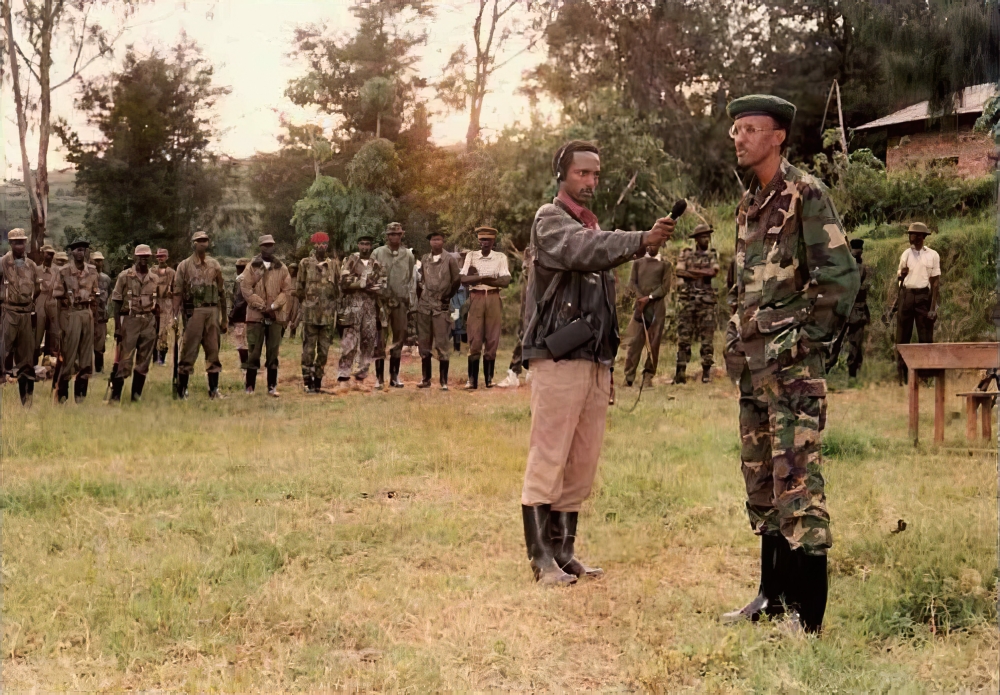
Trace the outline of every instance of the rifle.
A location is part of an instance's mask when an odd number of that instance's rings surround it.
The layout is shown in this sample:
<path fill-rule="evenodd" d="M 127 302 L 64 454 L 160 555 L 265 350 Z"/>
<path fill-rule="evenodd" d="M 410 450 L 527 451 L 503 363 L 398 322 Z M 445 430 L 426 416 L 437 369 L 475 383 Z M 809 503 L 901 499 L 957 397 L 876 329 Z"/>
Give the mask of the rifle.
<path fill-rule="evenodd" d="M 61 376 L 62 369 L 64 362 L 62 349 L 60 345 L 60 349 L 56 356 L 56 363 L 53 369 L 52 378 L 52 397 L 53 403 L 57 403 L 58 399 L 57 391 L 58 387 L 58 382 Z M 48 340 L 48 335 L 46 332 L 46 340 Z"/>
<path fill-rule="evenodd" d="M 892 321 L 898 311 L 903 280 L 902 278 L 897 278 L 897 293 L 893 303 L 889 308 L 885 310 L 881 319 L 884 325 L 888 328 Z"/>
<path fill-rule="evenodd" d="M 174 334 L 173 349 L 172 387 L 173 399 L 177 399 L 181 397 L 178 391 L 178 384 L 179 380 L 178 376 L 179 358 L 178 352 L 179 348 L 179 331 L 177 323 L 175 323 L 173 329 Z M 180 319 L 179 318 L 174 320 L 176 321 Z"/>
<path fill-rule="evenodd" d="M 110 393 L 115 375 L 117 374 L 121 358 L 121 352 L 122 340 L 118 331 L 116 329 L 115 344 L 115 348 L 114 361 L 109 374 L 104 400 L 105 402 L 109 402 L 110 398 Z"/>

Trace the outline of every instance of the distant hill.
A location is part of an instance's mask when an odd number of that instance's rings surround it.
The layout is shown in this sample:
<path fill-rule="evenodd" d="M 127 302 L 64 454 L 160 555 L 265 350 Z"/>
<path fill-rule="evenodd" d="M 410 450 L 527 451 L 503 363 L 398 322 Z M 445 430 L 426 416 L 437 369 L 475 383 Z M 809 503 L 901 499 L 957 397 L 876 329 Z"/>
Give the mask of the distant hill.
<path fill-rule="evenodd" d="M 75 182 L 75 171 L 71 169 L 49 172 L 50 189 L 49 210 L 49 241 L 57 246 L 64 246 L 66 242 L 64 231 L 66 227 L 82 227 L 86 206 L 86 196 L 76 195 Z M 27 229 L 30 227 L 30 207 L 27 195 L 21 180 L 10 180 L 0 183 L 0 231 L 5 235 L 10 229 L 19 227 Z"/>

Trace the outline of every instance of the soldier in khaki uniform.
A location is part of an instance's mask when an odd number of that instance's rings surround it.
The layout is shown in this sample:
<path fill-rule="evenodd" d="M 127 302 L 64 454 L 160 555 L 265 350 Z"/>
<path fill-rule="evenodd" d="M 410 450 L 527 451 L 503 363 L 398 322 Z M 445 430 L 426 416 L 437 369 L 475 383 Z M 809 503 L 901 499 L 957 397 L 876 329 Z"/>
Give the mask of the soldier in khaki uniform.
<path fill-rule="evenodd" d="M 451 316 L 450 301 L 460 285 L 460 271 L 457 258 L 443 249 L 444 236 L 436 232 L 428 235 L 431 251 L 421 259 L 418 281 L 417 322 L 418 342 L 422 367 L 422 380 L 417 388 L 429 388 L 431 384 L 432 368 L 432 354 L 439 362 L 439 381 L 442 390 L 448 390 L 448 377 L 451 349 L 451 334 L 453 323 Z"/>
<path fill-rule="evenodd" d="M 469 344 L 468 373 L 467 389 L 478 389 L 480 355 L 483 360 L 483 374 L 486 388 L 492 388 L 496 354 L 501 336 L 502 312 L 501 289 L 508 286 L 511 280 L 507 258 L 502 252 L 493 250 L 498 230 L 488 227 L 478 227 L 476 231 L 481 250 L 468 253 L 461 271 L 461 282 L 470 287 L 470 297 L 469 310 L 466 322 Z"/>
<path fill-rule="evenodd" d="M 224 334 L 228 327 L 225 292 L 221 266 L 215 259 L 208 255 L 209 237 L 203 230 L 193 234 L 194 253 L 178 265 L 174 278 L 173 312 L 175 325 L 179 319 L 183 307 L 185 318 L 183 341 L 178 368 L 178 398 L 187 398 L 187 386 L 201 345 L 204 349 L 208 383 L 209 397 L 213 399 L 220 397 L 218 387 L 221 364 L 219 357 L 220 332 Z"/>
<path fill-rule="evenodd" d="M 300 312 L 303 334 L 301 365 L 304 387 L 307 393 L 320 393 L 337 314 L 337 304 L 340 294 L 340 269 L 336 259 L 327 256 L 329 237 L 325 232 L 317 232 L 311 236 L 310 241 L 314 247 L 312 255 L 302 260 L 299 266 L 295 294 L 300 303 Z"/>
<path fill-rule="evenodd" d="M 625 367 L 626 386 L 631 386 L 634 382 L 639 361 L 644 348 L 648 347 L 646 359 L 643 369 L 642 388 L 650 388 L 657 370 L 660 347 L 666 316 L 666 299 L 670 292 L 672 275 L 670 262 L 663 258 L 656 247 L 648 247 L 644 256 L 633 262 L 628 286 L 636 295 L 635 310 L 626 331 L 628 345 Z"/>
<path fill-rule="evenodd" d="M 403 384 L 399 379 L 402 349 L 406 340 L 412 283 L 414 275 L 415 259 L 412 251 L 402 245 L 403 229 L 400 223 L 392 222 L 387 226 L 386 233 L 387 244 L 374 249 L 371 256 L 381 267 L 385 280 L 379 301 L 388 323 L 382 323 L 379 345 L 375 352 L 375 366 L 377 380 L 381 382 L 384 376 L 384 359 L 388 350 L 390 361 L 390 387 L 402 388 Z M 392 342 L 388 342 L 390 329 L 392 333 Z"/>
<path fill-rule="evenodd" d="M 164 299 L 164 286 L 157 275 L 150 271 L 149 264 L 152 252 L 148 245 L 140 244 L 135 248 L 133 265 L 119 274 L 112 295 L 117 339 L 120 335 L 121 346 L 120 357 L 116 372 L 112 378 L 111 402 L 120 402 L 125 379 L 133 373 L 133 358 L 135 367 L 131 388 L 131 400 L 136 402 L 140 399 L 157 340 L 156 316 Z"/>
<path fill-rule="evenodd" d="M 111 289 L 111 278 L 103 272 L 104 266 L 104 257 L 101 252 L 97 251 L 91 254 L 91 261 L 98 273 L 99 281 L 99 294 L 94 309 L 94 373 L 103 373 L 104 359 L 106 349 L 108 318 L 108 305 Z"/>
<path fill-rule="evenodd" d="M 84 260 L 90 243 L 83 239 L 77 239 L 70 244 L 73 260 L 60 269 L 59 276 L 54 295 L 60 300 L 60 317 L 62 332 L 62 352 L 63 362 L 58 374 L 58 397 L 60 404 L 68 399 L 69 379 L 75 375 L 74 388 L 74 401 L 79 404 L 85 399 L 90 376 L 93 371 L 94 347 L 94 308 L 99 296 L 99 278 L 96 268 Z"/>
<path fill-rule="evenodd" d="M 254 393 L 262 350 L 266 344 L 267 395 L 278 397 L 277 387 L 280 346 L 284 329 L 288 320 L 289 300 L 292 294 L 291 278 L 287 266 L 274 256 L 275 241 L 271 235 L 261 235 L 258 240 L 260 252 L 245 270 L 239 287 L 247 303 L 246 321 L 247 325 L 248 360 L 245 384 L 246 394 Z"/>
<path fill-rule="evenodd" d="M 35 303 L 36 320 L 35 325 L 35 363 L 37 363 L 41 353 L 41 349 L 44 341 L 45 353 L 55 358 L 58 354 L 60 347 L 61 329 L 59 321 L 59 303 L 54 294 L 59 268 L 54 262 L 56 251 L 51 245 L 46 244 L 41 247 L 42 263 L 38 266 L 39 280 L 39 294 Z"/>
<path fill-rule="evenodd" d="M 161 286 L 159 296 L 164 299 L 159 303 L 160 311 L 158 321 L 158 338 L 154 353 L 154 362 L 164 366 L 170 343 L 170 332 L 173 319 L 173 303 L 165 299 L 173 296 L 173 285 L 176 271 L 168 265 L 169 253 L 166 248 L 159 248 L 156 252 L 157 267 L 153 268 L 153 272 Z"/>
<path fill-rule="evenodd" d="M 678 292 L 681 308 L 678 318 L 678 348 L 674 383 L 681 384 L 686 382 L 686 366 L 690 357 L 692 344 L 696 339 L 701 343 L 702 383 L 711 382 L 711 370 L 714 354 L 714 339 L 717 321 L 717 297 L 711 281 L 718 273 L 720 269 L 717 251 L 709 246 L 713 229 L 708 224 L 699 224 L 691 235 L 695 242 L 694 246 L 683 249 L 678 257 L 676 273 L 680 283 Z"/>
<path fill-rule="evenodd" d="M 0 302 L 2 306 L 2 326 L 0 332 L 2 336 L 0 360 L 0 373 L 4 369 L 9 355 L 13 354 L 13 368 L 17 379 L 21 403 L 26 407 L 31 406 L 34 383 L 33 359 L 35 346 L 34 332 L 31 322 L 31 316 L 38 291 L 40 276 L 38 266 L 25 255 L 27 236 L 23 229 L 17 228 L 7 233 L 11 250 L 0 259 Z"/>

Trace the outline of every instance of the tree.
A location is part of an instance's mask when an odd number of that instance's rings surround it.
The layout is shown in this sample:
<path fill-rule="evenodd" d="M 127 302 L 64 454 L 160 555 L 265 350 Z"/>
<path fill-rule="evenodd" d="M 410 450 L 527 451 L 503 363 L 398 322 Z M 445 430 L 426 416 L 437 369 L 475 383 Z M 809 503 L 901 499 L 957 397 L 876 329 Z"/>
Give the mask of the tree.
<path fill-rule="evenodd" d="M 10 0 L 0 0 L 0 18 L 3 24 L 5 49 L 9 57 L 24 183 L 30 204 L 31 224 L 29 254 L 36 257 L 47 234 L 49 188 L 47 162 L 51 131 L 51 102 L 52 92 L 74 81 L 95 61 L 110 55 L 114 43 L 124 30 L 113 36 L 101 25 L 90 20 L 91 9 L 100 4 L 107 4 L 108 0 L 22 0 L 22 7 L 16 16 L 26 35 L 19 44 L 15 35 L 14 16 Z M 34 106 L 28 97 L 31 89 L 22 84 L 18 56 L 28 72 L 26 80 L 29 86 L 32 79 L 37 87 L 37 124 L 39 139 L 36 167 L 33 174 L 27 149 L 28 115 Z M 53 46 L 61 42 L 69 45 L 74 55 L 68 73 L 53 79 Z M 119 0 L 127 16 L 140 0 Z"/>
<path fill-rule="evenodd" d="M 120 71 L 85 83 L 76 106 L 87 114 L 87 123 L 101 132 L 101 140 L 86 144 L 62 122 L 56 128 L 68 151 L 68 158 L 77 168 L 77 183 L 88 195 L 85 232 L 112 252 L 130 253 L 133 245 L 140 243 L 164 245 L 176 254 L 188 251 L 190 236 L 198 226 L 211 220 L 222 197 L 225 170 L 215 166 L 216 158 L 207 149 L 215 133 L 210 113 L 218 97 L 229 92 L 228 88 L 213 85 L 213 71 L 192 42 L 182 42 L 165 57 L 156 51 L 145 57 L 129 48 Z"/>
<path fill-rule="evenodd" d="M 376 139 L 381 138 L 381 124 L 383 115 L 391 113 L 396 102 L 396 90 L 393 81 L 384 77 L 375 77 L 366 81 L 362 86 L 360 93 L 361 102 L 366 113 L 374 113 L 376 118 L 376 128 L 375 135 Z"/>

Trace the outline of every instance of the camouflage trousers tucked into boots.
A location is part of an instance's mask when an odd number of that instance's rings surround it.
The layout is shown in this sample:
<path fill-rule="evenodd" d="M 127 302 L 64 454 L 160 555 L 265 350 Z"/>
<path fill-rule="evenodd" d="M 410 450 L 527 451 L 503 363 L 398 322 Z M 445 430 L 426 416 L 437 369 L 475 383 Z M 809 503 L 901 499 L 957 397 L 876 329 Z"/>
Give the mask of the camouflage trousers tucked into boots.
<path fill-rule="evenodd" d="M 678 345 L 676 361 L 678 366 L 687 364 L 690 360 L 692 344 L 699 341 L 702 367 L 712 367 L 714 355 L 714 338 L 717 321 L 717 309 L 715 303 L 707 303 L 699 299 L 683 301 L 682 307 L 677 319 L 677 334 Z"/>
<path fill-rule="evenodd" d="M 826 419 L 826 386 L 821 359 L 808 359 L 769 376 L 759 386 L 754 386 L 749 368 L 745 367 L 739 381 L 740 407 L 741 463 L 748 497 L 747 508 L 752 528 L 757 534 L 780 533 L 787 539 L 792 550 L 800 548 L 812 555 L 824 555 L 833 543 L 821 469 L 821 435 Z"/>

